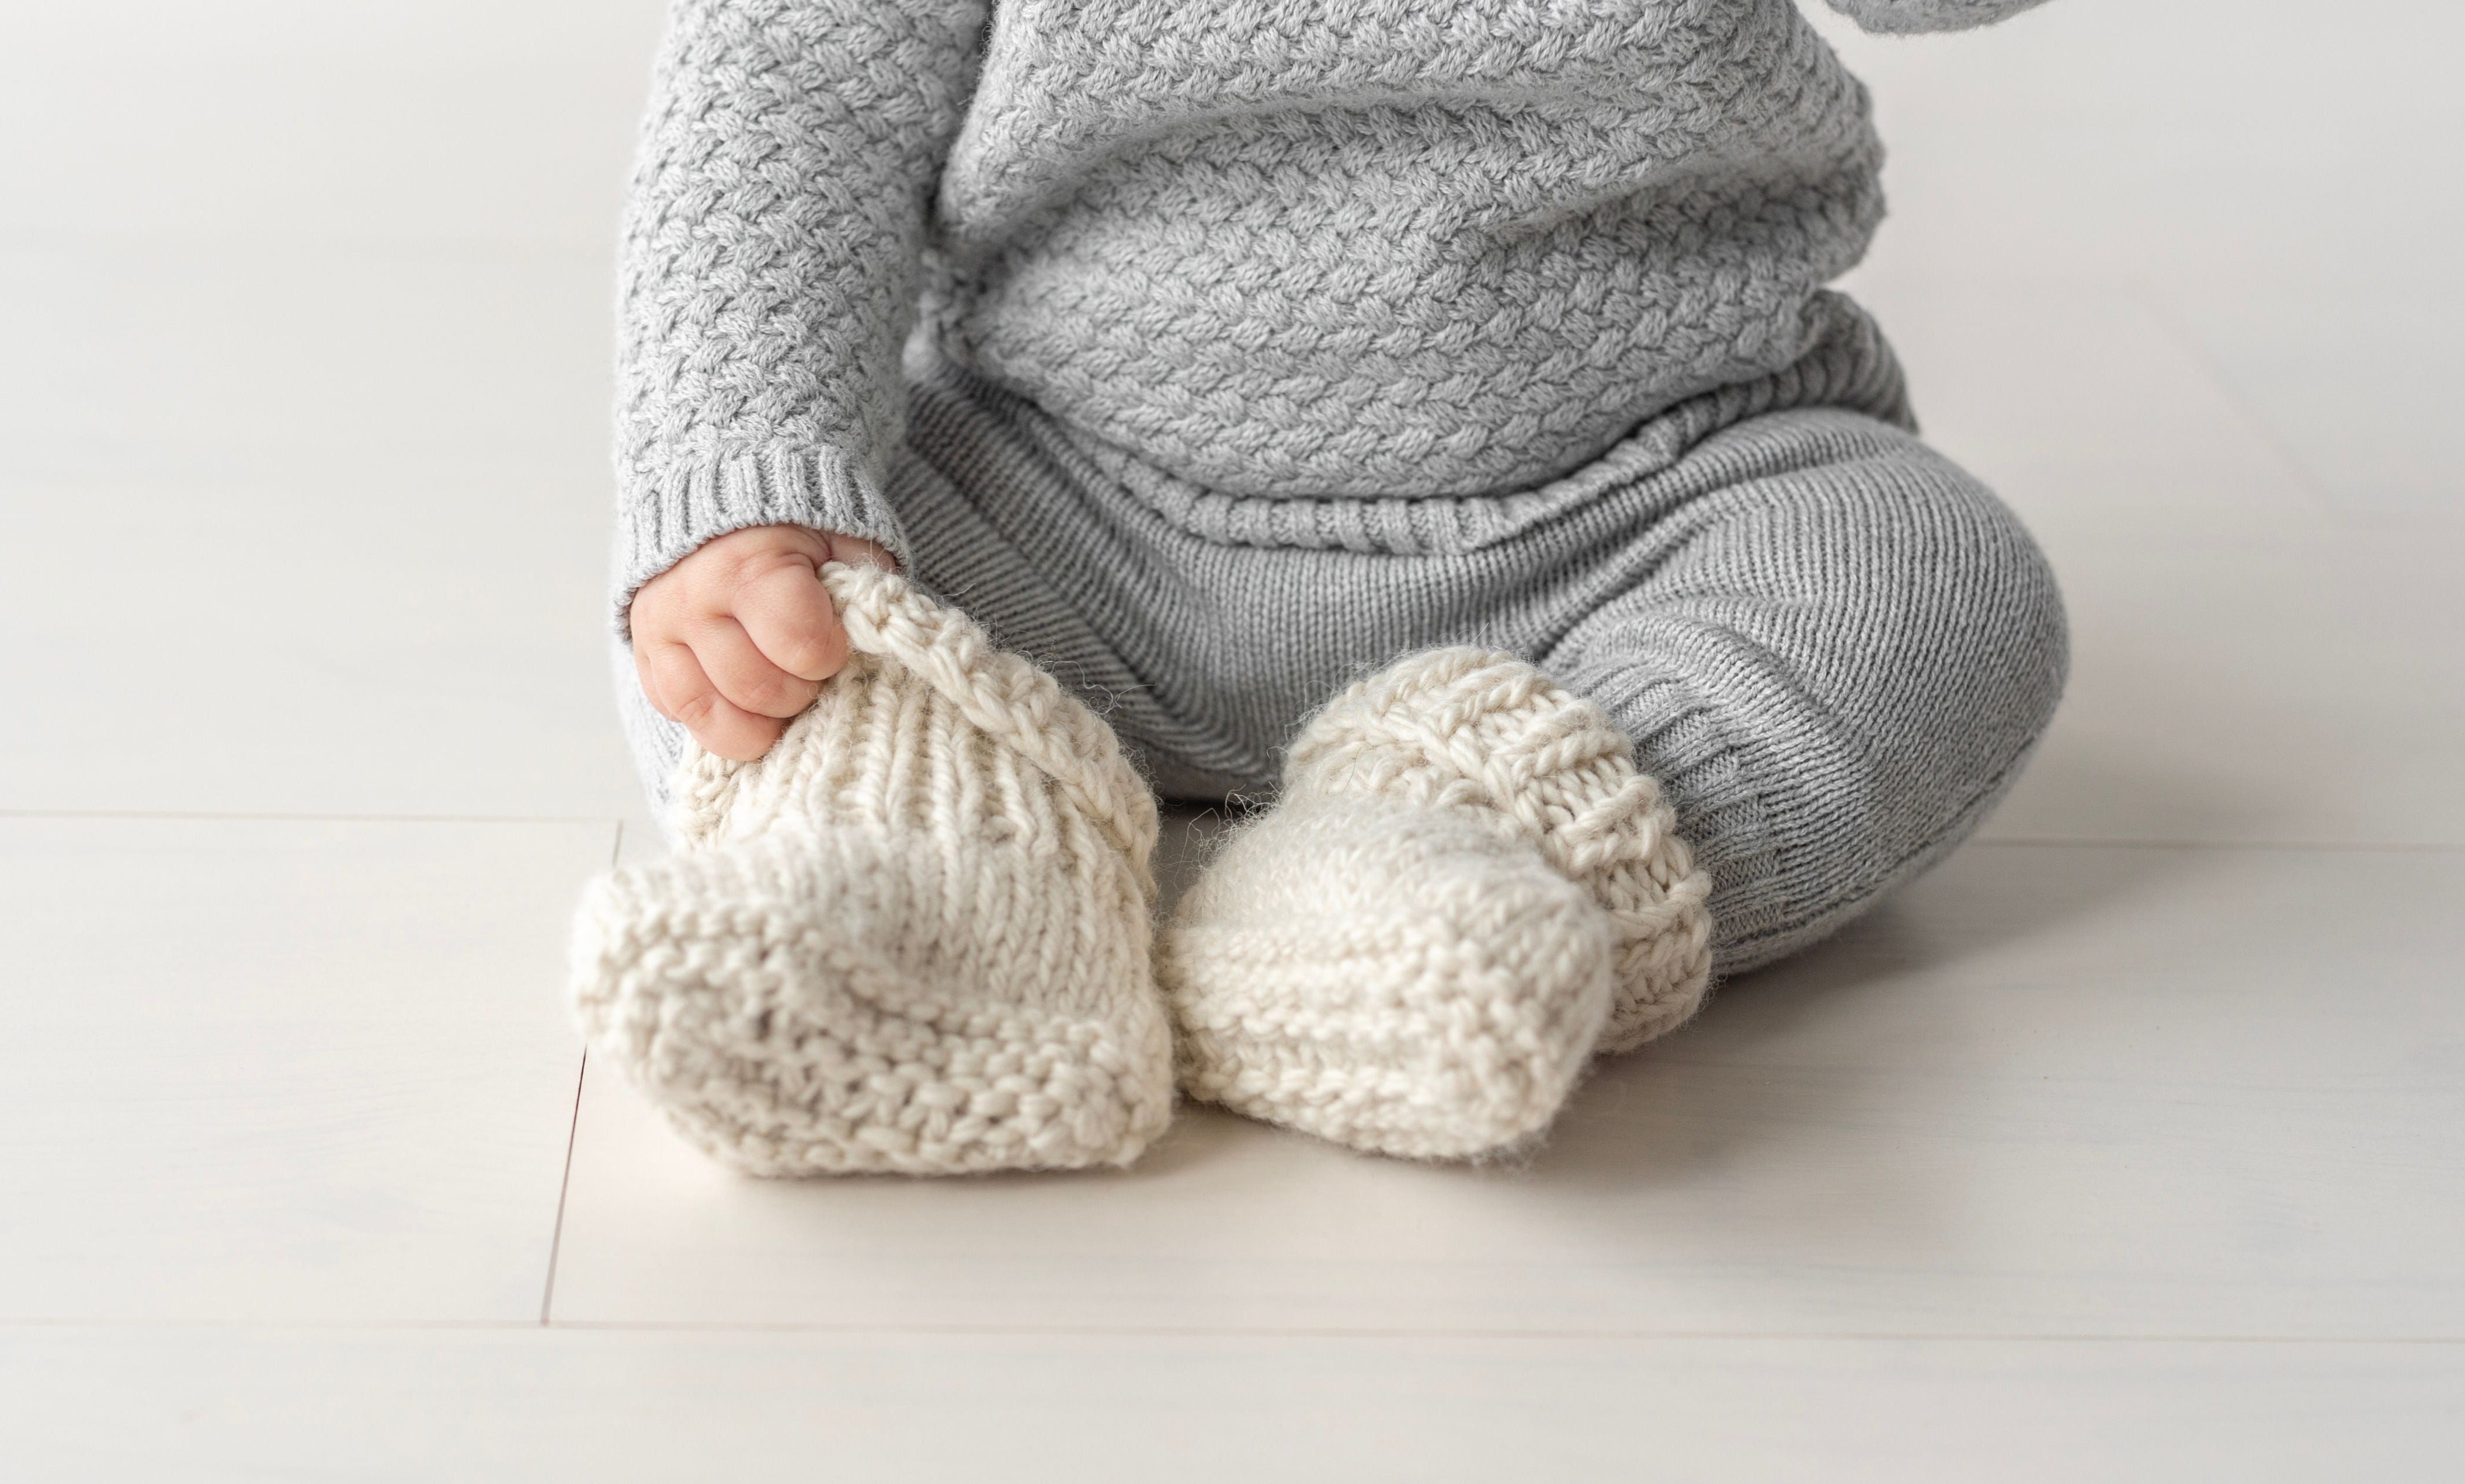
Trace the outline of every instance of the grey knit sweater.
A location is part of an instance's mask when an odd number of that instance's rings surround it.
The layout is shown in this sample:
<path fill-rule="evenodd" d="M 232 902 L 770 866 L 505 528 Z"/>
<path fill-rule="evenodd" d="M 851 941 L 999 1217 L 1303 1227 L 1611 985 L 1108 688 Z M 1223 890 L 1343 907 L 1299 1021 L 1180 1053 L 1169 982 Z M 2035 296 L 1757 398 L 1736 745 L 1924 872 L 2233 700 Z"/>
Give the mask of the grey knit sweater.
<path fill-rule="evenodd" d="M 919 321 L 942 354 L 1157 469 L 1230 493 L 1277 498 L 1511 492 L 1583 465 L 1657 410 L 1792 363 L 1819 331 L 1815 291 L 1856 261 L 1879 217 L 1878 151 L 1863 90 L 1786 0 L 674 0 L 626 217 L 620 272 L 618 600 L 710 538 L 751 523 L 799 522 L 904 545 L 881 476 L 904 421 L 902 353 Z M 1920 32 L 1985 24 L 2038 0 L 1831 0 L 1871 30 Z"/>

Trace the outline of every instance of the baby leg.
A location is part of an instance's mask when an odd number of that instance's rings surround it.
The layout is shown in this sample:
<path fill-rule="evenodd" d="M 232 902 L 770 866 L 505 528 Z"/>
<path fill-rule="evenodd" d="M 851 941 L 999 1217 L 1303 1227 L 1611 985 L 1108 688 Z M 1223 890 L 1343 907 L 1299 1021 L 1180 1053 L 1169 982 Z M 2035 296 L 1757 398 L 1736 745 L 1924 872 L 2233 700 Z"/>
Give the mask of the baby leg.
<path fill-rule="evenodd" d="M 2009 787 L 2051 718 L 2067 672 L 2066 627 L 2054 580 L 2037 547 L 2014 516 L 1979 482 L 1908 435 L 1876 425 L 1825 459 L 1788 462 L 1704 494 L 1644 534 L 1629 580 L 1611 587 L 1539 657 L 1543 669 L 1602 707 L 1634 742 L 1639 764 L 1671 789 L 1681 831 L 1713 877 L 1714 970 L 1726 975 L 1766 963 L 1832 932 L 1965 838 Z"/>
<path fill-rule="evenodd" d="M 1547 1124 L 1588 1053 L 1631 1048 L 1684 1021 L 1714 973 L 1752 968 L 1832 931 L 1964 838 L 2009 785 L 2050 717 L 2066 667 L 2060 601 L 2041 556 L 2009 511 L 1974 481 L 1899 429 L 1853 414 L 1818 411 L 1735 427 L 1657 477 L 1606 493 L 1581 519 L 1477 552 L 1480 618 L 1432 635 L 1459 645 L 1409 654 L 1341 695 L 1299 731 L 1277 810 L 1233 840 L 1165 933 L 1159 972 L 1182 1027 L 1183 1085 L 1195 1095 L 1368 1149 L 1445 1158 L 1507 1145 Z M 1509 859 L 1548 868 L 1588 900 L 1589 918 L 1516 880 Z M 1455 899 L 1534 903 L 1519 915 L 1467 912 Z M 1599 987 L 1581 972 L 1588 943 Z"/>

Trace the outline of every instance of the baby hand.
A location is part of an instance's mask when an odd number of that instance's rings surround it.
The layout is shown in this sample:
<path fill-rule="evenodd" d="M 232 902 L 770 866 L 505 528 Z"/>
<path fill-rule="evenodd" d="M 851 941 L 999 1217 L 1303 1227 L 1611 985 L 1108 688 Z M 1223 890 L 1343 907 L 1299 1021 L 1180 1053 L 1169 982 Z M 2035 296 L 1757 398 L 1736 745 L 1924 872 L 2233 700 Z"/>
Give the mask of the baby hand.
<path fill-rule="evenodd" d="M 817 570 L 828 560 L 895 568 L 895 558 L 873 542 L 797 526 L 772 525 L 743 529 L 711 541 L 641 587 L 631 603 L 630 619 L 637 675 L 647 698 L 660 714 L 682 723 L 708 751 L 732 760 L 750 761 L 762 756 L 847 660 L 848 641 Z"/>

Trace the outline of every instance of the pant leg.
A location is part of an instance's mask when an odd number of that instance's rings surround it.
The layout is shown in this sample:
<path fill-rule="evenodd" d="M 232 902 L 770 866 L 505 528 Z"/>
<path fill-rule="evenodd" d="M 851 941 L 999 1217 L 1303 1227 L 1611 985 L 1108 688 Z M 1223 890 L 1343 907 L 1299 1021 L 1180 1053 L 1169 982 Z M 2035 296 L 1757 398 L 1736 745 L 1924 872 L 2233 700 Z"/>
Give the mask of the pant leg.
<path fill-rule="evenodd" d="M 1273 789 L 1283 745 L 1313 710 L 1351 680 L 1420 649 L 1475 643 L 1528 657 L 1609 708 L 1673 797 L 1682 828 L 1715 878 L 1716 964 L 1725 973 L 1769 962 L 1832 931 L 1966 837 L 2009 786 L 2052 715 L 2066 671 L 2065 623 L 2052 572 L 2017 519 L 1981 484 L 1885 416 L 1831 406 L 1754 413 L 1653 452 L 1651 435 L 1562 486 L 1497 501 L 1242 500 L 1124 483 L 1120 470 L 1080 457 L 1031 410 L 962 386 L 919 395 L 920 459 L 896 482 L 920 577 L 1072 685 L 1111 720 L 1166 794 L 1188 798 Z"/>
<path fill-rule="evenodd" d="M 1536 658 L 1567 685 L 1602 704 L 1635 740 L 1639 764 L 1669 784 L 1681 826 L 1715 878 L 1716 967 L 1725 974 L 1764 964 L 1829 934 L 1965 838 L 2009 787 L 2050 720 L 2067 675 L 2067 632 L 2055 582 L 2041 553 L 2012 513 L 1980 483 L 1899 428 L 1832 412 L 1821 437 L 1807 438 L 1807 415 L 1735 427 L 1696 456 L 1736 457 L 1753 476 L 1709 488 L 1654 521 L 1612 568 L 1624 578 Z"/>

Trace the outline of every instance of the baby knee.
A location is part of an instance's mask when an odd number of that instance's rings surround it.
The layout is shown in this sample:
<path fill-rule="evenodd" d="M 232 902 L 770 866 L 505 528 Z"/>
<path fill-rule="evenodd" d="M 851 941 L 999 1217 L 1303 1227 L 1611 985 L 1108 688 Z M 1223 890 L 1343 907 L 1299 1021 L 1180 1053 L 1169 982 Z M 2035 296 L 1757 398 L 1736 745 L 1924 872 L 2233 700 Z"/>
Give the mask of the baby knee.
<path fill-rule="evenodd" d="M 1912 501 L 1913 521 L 1926 533 L 1897 553 L 1903 604 L 1913 591 L 1933 619 L 1903 656 L 1909 682 L 1936 690 L 1947 724 L 1985 728 L 1996 735 L 2003 759 L 2014 759 L 2044 734 L 2069 676 L 2069 628 L 2057 580 L 2044 552 L 2015 514 L 1978 481 L 1946 464 Z"/>
<path fill-rule="evenodd" d="M 1798 612 L 1762 635 L 1783 658 L 1788 684 L 1733 719 L 1758 781 L 1771 875 L 1752 882 L 1748 861 L 1731 873 L 1732 939 L 1723 944 L 1729 970 L 1762 962 L 1819 938 L 1943 855 L 1973 831 L 2010 788 L 2053 718 L 2068 675 L 2068 630 L 2058 585 L 2046 556 L 2014 513 L 1983 485 L 1944 460 L 1923 451 L 1845 471 L 1810 506 L 1823 513 L 1791 532 L 1798 565 L 1781 606 Z"/>

